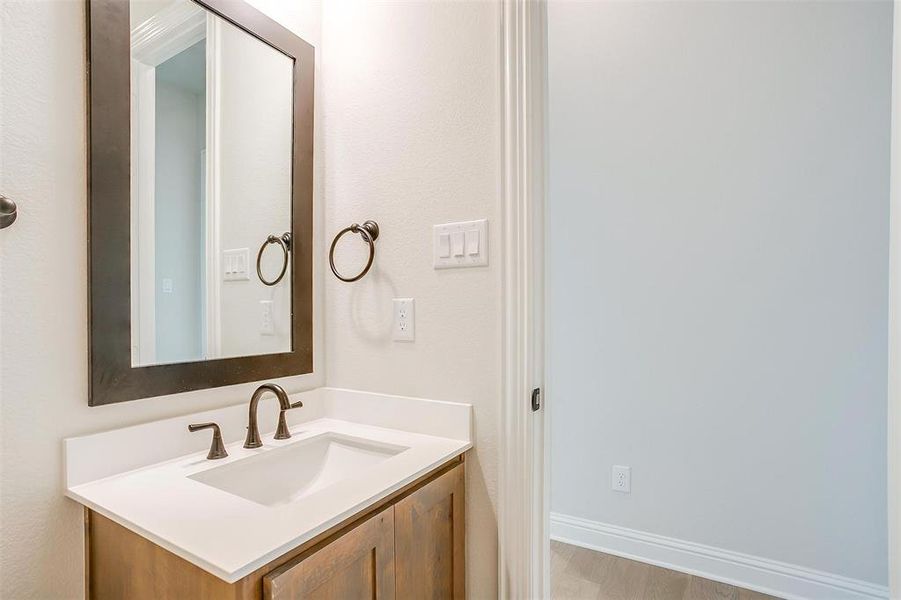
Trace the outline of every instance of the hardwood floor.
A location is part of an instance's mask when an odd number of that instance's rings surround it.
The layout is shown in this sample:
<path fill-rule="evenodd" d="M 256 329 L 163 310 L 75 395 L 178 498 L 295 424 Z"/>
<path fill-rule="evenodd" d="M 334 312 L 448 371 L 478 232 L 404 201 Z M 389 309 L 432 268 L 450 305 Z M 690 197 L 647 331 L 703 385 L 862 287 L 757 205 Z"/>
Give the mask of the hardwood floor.
<path fill-rule="evenodd" d="M 556 600 L 776 600 L 774 597 L 674 571 L 578 547 L 551 540 L 551 597 Z"/>

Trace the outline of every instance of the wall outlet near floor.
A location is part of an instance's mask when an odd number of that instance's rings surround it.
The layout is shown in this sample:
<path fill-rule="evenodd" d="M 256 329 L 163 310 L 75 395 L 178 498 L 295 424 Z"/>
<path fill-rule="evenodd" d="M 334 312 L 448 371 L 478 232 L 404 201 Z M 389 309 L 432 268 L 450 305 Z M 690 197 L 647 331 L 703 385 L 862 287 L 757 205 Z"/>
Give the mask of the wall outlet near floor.
<path fill-rule="evenodd" d="M 631 467 L 625 466 L 614 465 L 612 469 L 611 488 L 615 491 L 623 493 L 631 493 Z"/>
<path fill-rule="evenodd" d="M 393 300 L 394 313 L 393 330 L 393 341 L 414 341 L 415 337 L 415 304 L 413 298 L 397 298 Z"/>

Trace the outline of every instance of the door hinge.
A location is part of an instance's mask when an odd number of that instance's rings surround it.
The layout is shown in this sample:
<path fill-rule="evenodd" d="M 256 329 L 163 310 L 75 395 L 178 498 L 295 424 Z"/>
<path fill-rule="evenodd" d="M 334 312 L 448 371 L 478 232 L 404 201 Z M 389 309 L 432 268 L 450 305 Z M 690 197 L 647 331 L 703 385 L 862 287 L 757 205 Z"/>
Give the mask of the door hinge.
<path fill-rule="evenodd" d="M 531 407 L 533 412 L 538 411 L 541 407 L 541 388 L 534 388 L 531 394 Z"/>

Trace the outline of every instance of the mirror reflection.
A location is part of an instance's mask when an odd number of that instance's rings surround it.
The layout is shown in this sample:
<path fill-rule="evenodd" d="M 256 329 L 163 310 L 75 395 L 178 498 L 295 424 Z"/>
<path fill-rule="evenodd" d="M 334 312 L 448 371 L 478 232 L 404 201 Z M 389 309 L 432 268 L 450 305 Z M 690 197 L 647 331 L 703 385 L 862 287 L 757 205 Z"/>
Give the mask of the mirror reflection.
<path fill-rule="evenodd" d="M 291 215 L 293 62 L 289 57 L 190 0 L 131 0 L 131 246 L 132 366 L 144 366 L 291 351 Z"/>

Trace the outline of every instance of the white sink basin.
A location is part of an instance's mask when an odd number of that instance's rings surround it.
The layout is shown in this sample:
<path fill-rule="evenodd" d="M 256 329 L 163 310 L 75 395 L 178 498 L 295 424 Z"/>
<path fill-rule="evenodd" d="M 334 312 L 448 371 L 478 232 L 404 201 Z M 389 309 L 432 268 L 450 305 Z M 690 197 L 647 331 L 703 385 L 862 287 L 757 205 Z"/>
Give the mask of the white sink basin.
<path fill-rule="evenodd" d="M 191 479 L 266 506 L 275 506 L 295 502 L 340 481 L 360 473 L 408 448 L 329 432 L 284 447 L 267 450 L 259 454 L 191 475 Z"/>

